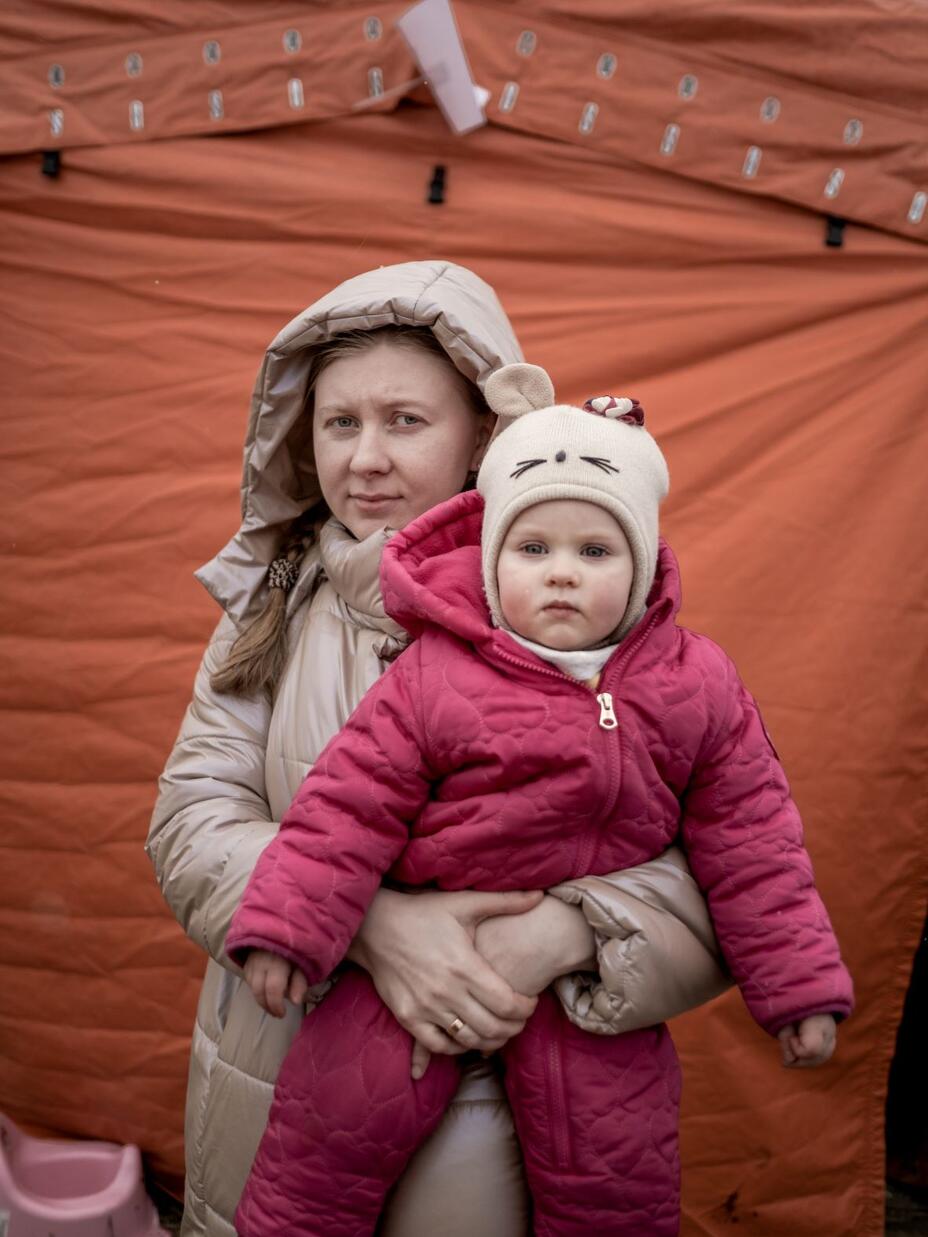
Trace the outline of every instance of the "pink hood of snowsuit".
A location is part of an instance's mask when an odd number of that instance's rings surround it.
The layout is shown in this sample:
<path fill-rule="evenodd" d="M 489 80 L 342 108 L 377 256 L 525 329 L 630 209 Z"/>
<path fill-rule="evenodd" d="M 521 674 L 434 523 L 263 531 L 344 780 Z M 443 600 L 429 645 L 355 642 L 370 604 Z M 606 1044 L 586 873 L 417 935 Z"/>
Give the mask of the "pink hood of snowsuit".
<path fill-rule="evenodd" d="M 680 839 L 709 904 L 722 949 L 753 1016 L 768 1032 L 815 1012 L 850 1013 L 852 990 L 802 842 L 801 822 L 753 699 L 726 654 L 712 641 L 675 624 L 681 594 L 676 560 L 664 544 L 646 613 L 603 669 L 598 691 L 611 692 L 619 724 L 616 730 L 601 729 L 596 698 L 589 688 L 545 664 L 490 625 L 479 572 L 482 499 L 469 491 L 428 512 L 392 538 L 384 554 L 382 576 L 386 608 L 416 639 L 372 689 L 305 781 L 274 840 L 262 855 L 229 934 L 229 953 L 240 960 L 249 947 L 265 947 L 288 957 L 317 983 L 339 964 L 384 874 L 409 885 L 485 889 L 546 888 L 573 876 L 608 872 L 652 859 Z"/>

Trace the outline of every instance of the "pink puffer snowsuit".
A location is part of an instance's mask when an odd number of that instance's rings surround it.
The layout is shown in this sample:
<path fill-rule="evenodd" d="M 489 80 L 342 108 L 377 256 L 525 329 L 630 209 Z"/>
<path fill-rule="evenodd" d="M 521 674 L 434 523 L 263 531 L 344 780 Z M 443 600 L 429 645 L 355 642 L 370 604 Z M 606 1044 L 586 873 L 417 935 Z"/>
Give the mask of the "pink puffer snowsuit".
<path fill-rule="evenodd" d="M 539 660 L 490 623 L 480 579 L 481 497 L 469 491 L 425 514 L 389 542 L 381 572 L 386 609 L 417 638 L 373 688 L 317 762 L 255 870 L 227 939 L 229 953 L 241 962 L 250 948 L 266 948 L 291 960 L 316 984 L 339 965 L 385 873 L 404 885 L 495 890 L 550 887 L 566 879 L 641 864 L 680 839 L 707 898 L 723 951 L 752 1015 L 769 1033 L 813 1013 L 849 1014 L 852 986 L 813 878 L 796 807 L 755 705 L 726 655 L 711 640 L 675 625 L 680 600 L 677 563 L 664 545 L 646 613 L 605 666 L 596 692 L 609 695 L 619 726 L 605 729 L 597 693 Z M 320 1006 L 305 1020 L 279 1077 L 270 1120 L 235 1221 L 241 1237 L 302 1234 L 356 1237 L 373 1232 L 386 1193 L 411 1154 L 435 1126 L 458 1085 L 454 1057 L 434 1057 L 422 1081 L 410 1080 L 410 1038 L 380 1001 L 367 975 L 349 967 Z M 573 1027 L 548 991 L 525 1028 L 500 1054 L 533 1199 L 535 1233 L 671 1237 L 679 1225 L 677 1127 L 679 1080 L 674 1049 L 664 1026 L 606 1038 Z"/>

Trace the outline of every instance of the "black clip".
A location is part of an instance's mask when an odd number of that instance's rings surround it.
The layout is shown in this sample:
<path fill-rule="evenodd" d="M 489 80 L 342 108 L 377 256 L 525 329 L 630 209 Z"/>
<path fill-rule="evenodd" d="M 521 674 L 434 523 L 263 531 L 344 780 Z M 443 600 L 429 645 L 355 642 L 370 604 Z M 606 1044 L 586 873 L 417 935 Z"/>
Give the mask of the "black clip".
<path fill-rule="evenodd" d="M 436 165 L 433 170 L 432 178 L 430 182 L 428 190 L 427 203 L 432 204 L 444 204 L 445 199 L 446 175 L 446 169 L 444 165 Z"/>
<path fill-rule="evenodd" d="M 51 178 L 57 178 L 61 170 L 61 153 L 57 150 L 41 151 L 42 157 L 41 171 L 44 176 Z"/>
<path fill-rule="evenodd" d="M 846 220 L 840 217 L 830 215 L 826 215 L 826 226 L 825 245 L 831 247 L 842 247 L 844 239 L 844 232 L 846 224 Z"/>

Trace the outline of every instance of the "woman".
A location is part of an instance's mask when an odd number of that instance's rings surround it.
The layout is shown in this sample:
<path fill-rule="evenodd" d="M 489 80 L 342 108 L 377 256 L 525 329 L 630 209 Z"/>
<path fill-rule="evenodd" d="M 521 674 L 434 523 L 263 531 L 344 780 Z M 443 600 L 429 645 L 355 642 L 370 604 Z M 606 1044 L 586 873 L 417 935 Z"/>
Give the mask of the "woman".
<path fill-rule="evenodd" d="M 252 868 L 312 762 L 403 644 L 405 634 L 385 616 L 379 594 L 379 557 L 388 534 L 466 486 L 492 428 L 479 388 L 493 370 L 522 356 L 494 292 L 471 272 L 444 262 L 420 262 L 382 268 L 347 281 L 290 323 L 271 345 L 256 385 L 245 451 L 242 529 L 198 576 L 225 611 L 202 662 L 193 700 L 162 779 L 148 846 L 164 894 L 185 929 L 210 955 L 194 1032 L 186 1122 L 187 1180 L 184 1234 L 232 1237 L 234 1212 L 264 1125 L 278 1068 L 305 1011 L 291 1003 L 280 1022 L 263 1014 L 224 953 L 225 932 Z M 432 1052 L 492 1051 L 521 1029 L 535 1004 L 519 992 L 554 981 L 574 1021 L 601 1034 L 661 1020 L 714 995 L 724 986 L 704 908 L 695 893 L 684 924 L 662 910 L 661 888 L 693 885 L 680 859 L 672 855 L 631 873 L 576 881 L 551 894 L 405 893 L 382 888 L 354 944 L 350 959 L 369 971 L 385 1003 L 422 1047 Z M 437 1133 L 406 1170 L 383 1221 L 386 1236 L 523 1237 L 529 1227 L 518 1147 L 494 1064 L 478 1057 L 466 1068 L 457 1100 Z"/>

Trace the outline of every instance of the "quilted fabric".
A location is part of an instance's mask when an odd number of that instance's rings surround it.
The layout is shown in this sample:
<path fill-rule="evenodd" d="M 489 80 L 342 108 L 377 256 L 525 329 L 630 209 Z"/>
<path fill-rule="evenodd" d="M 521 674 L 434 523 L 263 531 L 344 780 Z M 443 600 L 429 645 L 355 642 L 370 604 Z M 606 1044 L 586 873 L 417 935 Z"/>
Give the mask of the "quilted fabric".
<path fill-rule="evenodd" d="M 356 1237 L 373 1232 L 387 1191 L 401 1173 L 410 1155 L 437 1124 L 460 1084 L 456 1058 L 435 1056 L 421 1082 L 412 1082 L 409 1069 L 411 1040 L 381 1002 L 368 975 L 351 968 L 302 1027 L 279 1076 L 268 1127 L 235 1219 L 238 1237 L 311 1237 Z M 635 1237 L 676 1237 L 679 1222 L 679 1166 L 676 1131 L 680 1088 L 676 1054 L 665 1026 L 608 1037 L 591 1036 L 570 1023 L 552 992 L 545 992 L 525 1029 L 501 1050 L 505 1086 L 515 1118 L 533 1201 L 533 1231 L 541 1237 L 589 1237 L 589 1232 Z"/>
<path fill-rule="evenodd" d="M 653 859 L 679 838 L 708 901 L 725 958 L 754 1018 L 770 1032 L 815 1012 L 850 1013 L 853 993 L 802 842 L 801 821 L 754 701 L 725 653 L 710 640 L 678 626 L 679 574 L 672 552 L 662 543 L 657 576 L 645 614 L 604 668 L 598 690 L 612 693 L 618 729 L 599 727 L 599 707 L 590 689 L 547 666 L 490 624 L 480 584 L 481 498 L 471 491 L 426 514 L 389 542 L 382 565 L 386 609 L 417 639 L 367 695 L 340 735 L 328 745 L 258 864 L 226 942 L 232 958 L 242 960 L 249 948 L 264 947 L 290 958 L 314 983 L 326 978 L 340 962 L 385 872 L 410 885 L 491 889 L 547 887 L 579 875 L 604 873 Z M 331 1096 L 329 1131 L 337 1130 L 347 1081 Z M 615 1132 L 637 1117 L 617 1108 Z M 643 1174 L 642 1201 L 655 1189 Z"/>

